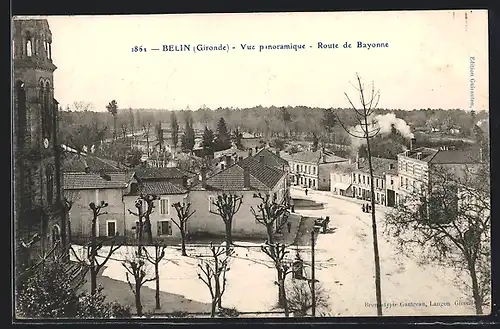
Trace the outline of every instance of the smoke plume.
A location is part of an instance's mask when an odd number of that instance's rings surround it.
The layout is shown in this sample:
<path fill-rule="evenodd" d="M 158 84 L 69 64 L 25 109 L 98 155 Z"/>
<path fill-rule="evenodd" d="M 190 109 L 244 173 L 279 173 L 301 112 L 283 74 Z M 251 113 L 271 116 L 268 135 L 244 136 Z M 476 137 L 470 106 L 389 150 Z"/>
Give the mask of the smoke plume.
<path fill-rule="evenodd" d="M 414 137 L 410 127 L 404 120 L 396 117 L 394 113 L 386 113 L 388 114 L 372 116 L 368 118 L 368 132 L 374 132 L 380 128 L 379 135 L 384 136 L 390 134 L 393 126 L 404 138 L 410 139 Z M 358 138 L 351 136 L 351 147 L 354 154 L 358 152 L 359 148 L 367 143 L 365 138 Z M 350 133 L 360 137 L 365 136 L 361 126 L 358 125 L 350 128 Z"/>

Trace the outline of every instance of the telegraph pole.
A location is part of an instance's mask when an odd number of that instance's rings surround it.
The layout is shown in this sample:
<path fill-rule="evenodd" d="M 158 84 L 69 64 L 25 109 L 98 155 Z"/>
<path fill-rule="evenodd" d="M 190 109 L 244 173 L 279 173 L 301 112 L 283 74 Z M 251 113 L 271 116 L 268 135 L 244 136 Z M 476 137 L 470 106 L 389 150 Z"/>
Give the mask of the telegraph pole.
<path fill-rule="evenodd" d="M 315 231 L 314 226 L 311 232 L 311 253 L 312 259 L 311 257 L 312 262 L 311 279 L 311 286 L 312 306 L 312 317 L 315 317 L 316 311 L 316 306 L 315 285 L 315 250 L 314 246 L 315 242 Z"/>

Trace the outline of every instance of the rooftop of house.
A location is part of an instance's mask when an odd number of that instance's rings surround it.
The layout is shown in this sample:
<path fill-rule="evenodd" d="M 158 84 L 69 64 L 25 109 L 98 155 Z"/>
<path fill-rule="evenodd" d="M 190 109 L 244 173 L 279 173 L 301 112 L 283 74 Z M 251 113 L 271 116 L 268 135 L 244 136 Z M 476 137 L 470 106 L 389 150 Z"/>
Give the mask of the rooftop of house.
<path fill-rule="evenodd" d="M 75 172 L 64 172 L 63 186 L 64 190 L 72 190 L 95 189 L 122 189 L 126 188 L 132 176 L 129 172 L 96 173 Z"/>
<path fill-rule="evenodd" d="M 230 148 L 225 150 L 214 152 L 214 158 L 218 158 L 224 156 L 232 156 L 234 155 L 241 156 L 245 157 L 248 156 L 248 151 L 244 150 L 240 150 L 233 146 Z"/>
<path fill-rule="evenodd" d="M 471 164 L 480 162 L 480 157 L 481 157 L 479 149 L 457 150 L 440 150 L 434 149 L 422 147 L 423 148 L 417 148 L 412 150 L 408 150 L 403 153 L 399 154 L 398 157 L 405 157 L 420 160 L 432 164 Z"/>
<path fill-rule="evenodd" d="M 190 177 L 191 175 L 175 167 L 163 167 L 159 168 L 139 168 L 135 169 L 135 173 L 137 178 L 141 180 L 151 180 L 174 179 L 180 179 Z"/>
<path fill-rule="evenodd" d="M 156 195 L 163 195 L 186 194 L 187 190 L 177 185 L 164 181 L 145 181 L 138 184 L 136 188 L 131 188 L 129 195 L 153 194 Z"/>
<path fill-rule="evenodd" d="M 397 175 L 397 162 L 396 160 L 374 157 L 372 157 L 372 162 L 373 174 L 377 176 L 381 176 L 387 174 Z M 355 172 L 360 172 L 369 173 L 369 164 L 367 158 L 359 158 L 359 166 L 358 168 L 356 162 L 348 163 L 340 163 L 333 166 L 332 171 L 336 172 L 340 172 L 348 174 Z"/>
<path fill-rule="evenodd" d="M 239 162 L 225 169 L 206 179 L 206 186 L 203 188 L 203 182 L 200 182 L 192 187 L 193 190 L 201 190 L 232 191 L 242 191 L 247 189 L 260 191 L 273 189 L 276 185 L 286 174 L 284 171 L 264 164 L 253 157 L 249 157 L 249 159 L 243 163 Z M 245 187 L 245 169 L 248 169 L 249 179 L 249 187 Z"/>
<path fill-rule="evenodd" d="M 70 152 L 65 152 L 62 161 L 62 168 L 63 172 L 85 172 L 87 167 L 90 172 L 99 172 L 103 171 L 110 172 L 119 172 L 127 170 L 124 165 L 122 165 L 115 161 L 94 156 L 78 154 Z"/>
<path fill-rule="evenodd" d="M 322 150 L 312 151 L 307 151 L 307 150 L 291 154 L 287 153 L 283 153 L 281 157 L 289 162 L 301 162 L 318 164 L 327 163 L 333 163 L 347 161 L 347 159 L 336 156 L 333 152 L 326 150 L 323 152 Z M 323 154 L 325 157 L 325 161 L 323 161 Z"/>
<path fill-rule="evenodd" d="M 284 166 L 289 166 L 289 165 L 288 161 L 284 159 L 279 155 L 272 151 L 268 148 L 262 148 L 262 149 L 257 152 L 257 153 L 250 157 L 247 157 L 240 161 L 241 164 L 246 165 L 244 164 L 248 162 L 254 160 L 263 161 L 264 164 L 272 167 L 276 167 L 280 168 Z"/>

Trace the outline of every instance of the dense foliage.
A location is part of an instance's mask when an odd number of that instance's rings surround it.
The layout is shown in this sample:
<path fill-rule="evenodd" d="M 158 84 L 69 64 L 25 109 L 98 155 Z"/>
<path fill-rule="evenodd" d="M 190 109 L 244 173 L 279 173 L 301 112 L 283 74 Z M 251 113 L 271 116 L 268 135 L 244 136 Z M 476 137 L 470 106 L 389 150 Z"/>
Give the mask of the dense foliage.
<path fill-rule="evenodd" d="M 105 301 L 105 297 L 102 293 L 102 289 L 98 290 L 96 294 L 92 295 L 86 292 L 82 293 L 78 293 L 78 289 L 68 278 L 65 268 L 65 264 L 61 261 L 56 261 L 45 265 L 38 268 L 36 272 L 24 281 L 16 295 L 17 299 L 17 305 L 16 310 L 19 317 L 26 318 L 96 318 L 127 317 L 131 316 L 130 309 L 115 302 L 109 303 Z"/>

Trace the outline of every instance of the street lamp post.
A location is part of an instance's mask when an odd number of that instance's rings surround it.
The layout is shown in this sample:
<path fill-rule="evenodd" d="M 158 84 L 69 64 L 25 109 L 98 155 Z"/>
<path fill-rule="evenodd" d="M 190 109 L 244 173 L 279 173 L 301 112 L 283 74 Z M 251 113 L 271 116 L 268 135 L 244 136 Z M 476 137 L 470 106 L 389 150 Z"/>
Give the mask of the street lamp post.
<path fill-rule="evenodd" d="M 314 227 L 311 231 L 311 260 L 312 264 L 311 275 L 311 288 L 312 308 L 312 317 L 315 317 L 316 311 L 316 306 L 315 285 L 315 250 L 314 246 L 315 242 L 315 231 Z"/>

